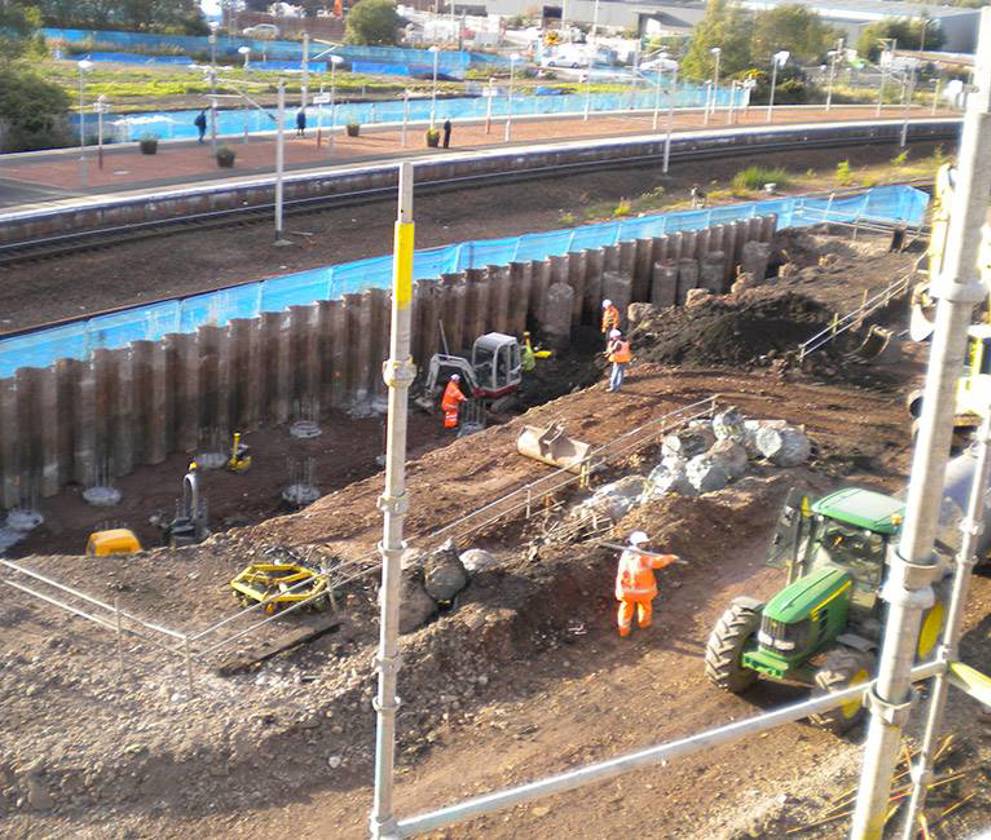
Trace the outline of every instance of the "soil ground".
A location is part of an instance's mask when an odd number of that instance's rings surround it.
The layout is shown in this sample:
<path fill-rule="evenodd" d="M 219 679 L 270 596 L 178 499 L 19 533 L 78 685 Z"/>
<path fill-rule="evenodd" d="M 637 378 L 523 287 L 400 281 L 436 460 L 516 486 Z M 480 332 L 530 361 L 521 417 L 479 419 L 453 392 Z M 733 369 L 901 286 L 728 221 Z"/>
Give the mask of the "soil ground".
<path fill-rule="evenodd" d="M 788 367 L 747 364 L 678 367 L 636 363 L 623 393 L 607 396 L 600 385 L 558 397 L 511 421 L 414 457 L 409 468 L 411 540 L 547 473 L 547 467 L 517 456 L 512 445 L 518 425 L 562 419 L 573 436 L 596 444 L 716 392 L 749 415 L 802 423 L 816 445 L 811 463 L 787 471 L 756 463 L 736 485 L 696 499 L 671 497 L 637 508 L 617 523 L 612 537 L 643 527 L 659 548 L 675 551 L 690 562 L 662 572 L 655 625 L 623 641 L 614 634 L 614 554 L 591 543 L 540 544 L 546 517 L 500 523 L 458 545 L 487 547 L 498 557 L 432 624 L 403 637 L 397 807 L 402 816 L 724 723 L 802 696 L 795 688 L 760 684 L 741 698 L 722 694 L 703 681 L 701 655 L 710 627 L 735 594 L 766 596 L 780 586 L 781 573 L 761 565 L 779 502 L 792 484 L 820 493 L 848 483 L 895 491 L 906 479 L 909 434 L 901 396 L 920 371 L 917 352 L 907 347 L 899 361 L 867 376 L 847 377 L 842 366 L 827 380 Z M 145 645 L 125 644 L 126 672 L 115 672 L 113 635 L 31 601 L 7 600 L 0 608 L 0 692 L 5 711 L 0 786 L 4 833 L 16 837 L 363 837 L 370 800 L 373 683 L 370 660 L 377 638 L 375 580 L 365 578 L 341 592 L 335 632 L 228 677 L 197 667 L 194 697 L 188 695 L 180 664 Z M 621 834 L 669 838 L 776 838 L 816 817 L 856 781 L 862 730 L 846 741 L 802 723 L 772 733 L 435 833 L 442 838 L 597 837 Z M 120 597 L 122 608 L 187 632 L 232 613 L 226 579 L 249 559 L 270 548 L 356 557 L 368 555 L 380 534 L 381 475 L 351 483 L 299 513 L 218 535 L 196 548 L 126 558 L 33 557 L 24 562 L 79 586 Z M 936 828 L 939 837 L 966 837 L 990 824 L 985 731 L 974 703 L 954 694 L 949 723 L 960 743 L 941 768 L 963 768 L 968 774 L 934 797 L 934 815 L 967 794 L 975 795 Z M 808 276 L 779 283 L 781 289 L 834 302 L 904 271 L 915 255 L 891 255 L 877 242 L 826 267 L 814 283 Z M 983 671 L 991 667 L 991 578 L 978 576 L 967 611 L 964 658 Z M 610 465 L 606 478 L 649 470 L 658 455 L 654 445 Z M 801 836 L 840 837 L 847 821 L 840 820 Z M 271 637 L 300 626 L 288 615 L 268 625 Z"/>
<path fill-rule="evenodd" d="M 178 297 L 294 271 L 381 255 L 391 239 L 395 215 L 390 203 L 375 203 L 288 218 L 286 228 L 297 247 L 272 249 L 266 226 L 258 224 L 215 230 L 183 233 L 0 269 L 0 334 L 58 320 L 92 315 L 111 308 L 130 306 L 165 298 Z M 649 207 L 653 210 L 684 207 L 693 184 L 708 185 L 710 194 L 722 189 L 725 200 L 734 200 L 726 189 L 733 176 L 752 161 L 733 159 L 677 164 L 666 177 L 656 165 L 417 197 L 417 248 L 427 248 L 473 239 L 496 238 L 572 226 L 581 221 L 609 218 L 621 200 L 662 193 Z M 836 163 L 843 156 L 853 169 L 883 166 L 889 177 L 901 178 L 901 170 L 887 168 L 893 150 L 870 146 L 841 150 L 817 150 L 776 155 L 773 162 L 795 173 L 808 173 L 795 188 L 803 191 L 836 189 Z M 921 159 L 933 153 L 932 143 L 912 146 L 912 159 Z"/>

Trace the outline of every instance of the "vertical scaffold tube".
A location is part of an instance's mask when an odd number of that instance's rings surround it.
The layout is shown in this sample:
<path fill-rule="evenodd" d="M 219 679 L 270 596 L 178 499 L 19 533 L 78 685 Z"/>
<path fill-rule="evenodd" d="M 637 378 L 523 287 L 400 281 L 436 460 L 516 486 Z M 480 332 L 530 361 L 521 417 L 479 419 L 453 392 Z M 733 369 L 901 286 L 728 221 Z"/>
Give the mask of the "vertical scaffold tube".
<path fill-rule="evenodd" d="M 401 557 L 404 549 L 403 524 L 408 504 L 405 491 L 405 470 L 408 390 L 416 372 L 410 357 L 412 284 L 414 246 L 413 201 L 413 168 L 411 162 L 402 162 L 399 171 L 399 201 L 395 235 L 390 346 L 390 356 L 383 366 L 383 377 L 388 389 L 388 409 L 385 488 L 378 505 L 383 513 L 383 540 L 379 547 L 382 558 L 382 576 L 380 590 L 380 645 L 375 664 L 379 675 L 377 695 L 373 704 L 377 714 L 376 750 L 373 807 L 370 818 L 370 834 L 376 840 L 398 838 L 397 820 L 394 813 L 393 796 L 395 746 L 395 725 L 399 699 L 396 695 L 399 660 L 398 651 Z"/>

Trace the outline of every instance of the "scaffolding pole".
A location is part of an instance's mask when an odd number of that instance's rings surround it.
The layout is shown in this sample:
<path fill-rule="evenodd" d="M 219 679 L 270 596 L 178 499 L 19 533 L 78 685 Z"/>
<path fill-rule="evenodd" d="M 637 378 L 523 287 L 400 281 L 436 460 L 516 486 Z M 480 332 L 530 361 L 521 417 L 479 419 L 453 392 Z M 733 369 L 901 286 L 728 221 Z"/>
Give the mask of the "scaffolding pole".
<path fill-rule="evenodd" d="M 977 560 L 976 551 L 979 537 L 984 528 L 984 501 L 991 470 L 989 455 L 991 448 L 991 414 L 987 414 L 981 426 L 974 473 L 966 514 L 960 525 L 962 536 L 960 548 L 956 556 L 956 569 L 947 617 L 938 658 L 948 665 L 958 659 L 958 647 L 968 588 L 973 568 Z M 917 834 L 917 816 L 924 810 L 928 786 L 933 778 L 934 745 L 942 723 L 950 680 L 948 670 L 938 672 L 934 677 L 922 744 L 916 765 L 912 769 L 913 789 L 903 829 L 903 840 L 914 840 Z"/>
<path fill-rule="evenodd" d="M 898 758 L 903 729 L 911 710 L 910 674 L 923 611 L 934 602 L 932 583 L 937 573 L 933 552 L 944 475 L 950 449 L 956 385 L 963 367 L 965 339 L 973 308 L 986 294 L 978 276 L 977 259 L 991 184 L 991 101 L 991 8 L 983 8 L 975 64 L 975 90 L 968 99 L 959 154 L 959 169 L 947 240 L 946 258 L 933 294 L 939 298 L 924 394 L 919 436 L 913 459 L 903 530 L 898 546 L 890 551 L 890 575 L 881 594 L 889 607 L 875 688 L 866 696 L 871 715 L 851 833 L 853 840 L 877 840 L 882 836 L 894 768 Z"/>
<path fill-rule="evenodd" d="M 403 525 L 408 505 L 405 488 L 405 472 L 408 389 L 416 373 L 410 354 L 412 285 L 414 246 L 413 200 L 413 166 L 409 161 L 400 163 L 398 213 L 395 228 L 390 356 L 383 366 L 383 377 L 388 389 L 388 411 L 385 488 L 378 505 L 383 512 L 383 540 L 378 547 L 382 556 L 382 577 L 380 591 L 380 642 L 375 664 L 378 675 L 378 692 L 373 704 L 377 714 L 377 726 L 373 806 L 369 821 L 371 837 L 377 840 L 391 840 L 399 836 L 393 801 L 396 716 L 400 701 L 396 694 L 398 670 L 400 666 L 398 649 L 401 559 L 404 550 Z"/>

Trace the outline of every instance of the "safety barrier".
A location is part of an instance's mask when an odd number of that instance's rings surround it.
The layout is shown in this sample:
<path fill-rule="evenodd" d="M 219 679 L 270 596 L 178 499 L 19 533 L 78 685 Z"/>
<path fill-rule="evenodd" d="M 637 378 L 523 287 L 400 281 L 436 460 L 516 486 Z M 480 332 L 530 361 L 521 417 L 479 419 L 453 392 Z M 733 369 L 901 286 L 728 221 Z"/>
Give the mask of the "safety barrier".
<path fill-rule="evenodd" d="M 371 289 L 388 289 L 391 280 L 392 256 L 388 255 L 300 272 L 181 299 L 168 300 L 6 338 L 0 340 L 0 379 L 23 367 L 47 367 L 59 359 L 87 360 L 95 350 L 120 348 L 139 340 L 157 341 L 171 333 L 190 333 L 204 325 L 224 326 L 233 319 L 246 318 Z M 884 186 L 840 197 L 795 197 L 771 199 L 697 210 L 659 214 L 494 240 L 478 240 L 418 251 L 414 263 L 415 279 L 426 279 L 486 266 L 541 259 L 632 240 L 655 237 L 776 213 L 778 228 L 813 225 L 825 221 L 881 220 L 920 223 L 929 199 L 924 192 L 905 186 Z"/>
<path fill-rule="evenodd" d="M 807 356 L 832 342 L 839 336 L 863 323 L 866 318 L 889 305 L 893 300 L 906 294 L 915 272 L 910 272 L 895 280 L 883 289 L 870 297 L 865 297 L 860 306 L 840 318 L 837 314 L 830 325 L 800 344 L 798 348 L 799 362 L 803 361 Z"/>
<path fill-rule="evenodd" d="M 671 105 L 676 108 L 701 108 L 706 100 L 705 87 L 681 84 L 674 94 L 664 91 L 658 96 L 652 89 L 617 93 L 564 93 L 555 96 L 514 94 L 511 106 L 506 87 L 497 89 L 497 95 L 490 98 L 479 96 L 440 98 L 433 105 L 429 96 L 412 97 L 407 104 L 400 96 L 390 100 L 337 104 L 335 122 L 339 128 L 350 122 L 366 125 L 401 123 L 405 118 L 412 122 L 429 121 L 432 110 L 438 120 L 484 119 L 490 112 L 493 117 L 504 117 L 511 111 L 514 116 L 583 114 L 586 109 L 595 113 L 665 110 Z M 126 114 L 112 112 L 106 115 L 105 121 L 117 143 L 136 139 L 135 129 L 167 139 L 193 138 L 197 136 L 194 120 L 199 111 L 195 109 L 154 113 Z M 237 136 L 274 130 L 277 114 L 275 109 L 262 110 L 247 106 L 237 109 L 216 111 L 217 136 Z M 738 93 L 721 89 L 715 97 L 718 108 L 728 108 L 732 98 L 738 108 L 742 101 Z M 330 107 L 311 106 L 307 108 L 308 120 L 315 125 L 321 107 L 325 127 L 331 122 Z M 294 126 L 294 108 L 290 108 L 286 121 L 287 127 Z M 415 65 L 401 65 L 416 74 L 423 70 Z M 289 65 L 293 62 L 270 62 L 266 66 Z M 311 76 L 311 90 L 320 84 Z M 311 62 L 311 71 L 317 72 L 316 62 Z M 378 69 L 366 72 L 381 72 L 382 65 L 375 64 Z"/>
<path fill-rule="evenodd" d="M 47 40 L 98 47 L 111 47 L 118 50 L 135 50 L 208 54 L 212 49 L 207 36 L 171 35 L 119 31 L 54 28 L 46 28 L 41 31 Z M 301 41 L 259 40 L 248 37 L 218 35 L 216 49 L 217 55 L 240 61 L 239 47 L 250 47 L 253 56 L 299 61 L 302 57 L 302 45 Z M 433 66 L 434 54 L 428 50 L 388 47 L 340 45 L 333 52 L 350 62 L 362 61 Z M 452 75 L 461 75 L 470 65 L 509 65 L 508 59 L 502 56 L 444 50 L 437 54 L 439 71 Z M 311 47 L 311 55 L 316 55 L 325 47 Z"/>

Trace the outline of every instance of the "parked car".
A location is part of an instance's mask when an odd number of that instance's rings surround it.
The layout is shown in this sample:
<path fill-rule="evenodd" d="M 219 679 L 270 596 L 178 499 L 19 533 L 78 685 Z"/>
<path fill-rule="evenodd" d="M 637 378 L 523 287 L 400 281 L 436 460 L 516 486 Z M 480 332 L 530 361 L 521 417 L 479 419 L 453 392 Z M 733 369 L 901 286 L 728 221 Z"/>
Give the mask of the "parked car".
<path fill-rule="evenodd" d="M 589 66 L 590 62 L 588 53 L 582 45 L 569 45 L 558 46 L 552 55 L 544 57 L 541 61 L 541 66 L 550 68 L 557 67 L 577 68 Z"/>
<path fill-rule="evenodd" d="M 262 23 L 246 28 L 242 31 L 242 35 L 260 39 L 274 39 L 279 37 L 280 31 L 278 27 L 274 24 Z"/>

